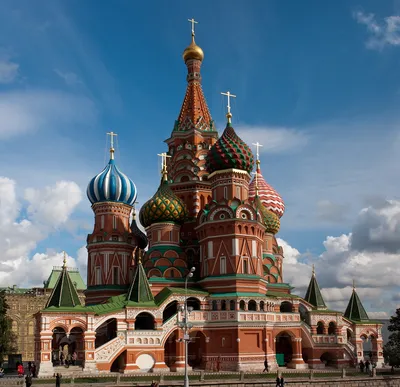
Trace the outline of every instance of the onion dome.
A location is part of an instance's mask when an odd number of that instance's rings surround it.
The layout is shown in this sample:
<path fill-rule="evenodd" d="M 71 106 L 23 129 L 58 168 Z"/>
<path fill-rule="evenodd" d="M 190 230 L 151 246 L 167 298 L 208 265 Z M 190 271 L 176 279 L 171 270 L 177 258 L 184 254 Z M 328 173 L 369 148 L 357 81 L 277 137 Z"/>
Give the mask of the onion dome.
<path fill-rule="evenodd" d="M 183 223 L 187 216 L 187 210 L 184 202 L 178 197 L 173 192 L 169 186 L 166 169 L 164 170 L 160 185 L 157 191 L 152 198 L 145 203 L 142 207 L 139 215 L 141 224 L 145 227 L 147 227 L 154 223 L 165 222 Z"/>
<path fill-rule="evenodd" d="M 131 230 L 131 232 L 133 236 L 137 238 L 138 243 L 138 247 L 143 250 L 147 247 L 148 243 L 148 239 L 146 235 L 139 228 L 136 221 L 136 213 L 135 208 L 132 215 Z"/>
<path fill-rule="evenodd" d="M 280 219 L 284 213 L 285 209 L 285 205 L 283 200 L 279 193 L 266 182 L 261 173 L 259 160 L 257 160 L 256 176 L 251 182 L 249 186 L 249 198 L 253 200 L 256 196 L 256 183 L 258 187 L 258 195 L 266 208 L 276 214 Z"/>
<path fill-rule="evenodd" d="M 266 232 L 274 234 L 278 234 L 280 227 L 280 220 L 278 215 L 271 211 L 267 209 L 263 203 L 262 202 L 259 196 L 255 196 L 255 204 L 258 210 L 260 211 L 262 219 L 262 222 L 266 228 Z"/>
<path fill-rule="evenodd" d="M 196 44 L 194 39 L 194 35 L 192 33 L 192 41 L 190 45 L 186 48 L 185 49 L 183 53 L 183 58 L 185 63 L 189 60 L 195 59 L 196 60 L 203 61 L 204 57 L 204 53 L 202 49 Z"/>
<path fill-rule="evenodd" d="M 254 158 L 250 148 L 236 133 L 230 122 L 228 122 L 223 134 L 211 148 L 206 157 L 206 168 L 209 173 L 220 170 L 231 169 L 233 168 L 247 171 L 249 174 L 252 170 L 254 165 Z"/>
<path fill-rule="evenodd" d="M 91 203 L 93 204 L 98 202 L 111 201 L 124 203 L 132 206 L 136 200 L 137 192 L 134 182 L 119 170 L 115 163 L 112 152 L 110 160 L 106 167 L 99 174 L 92 178 L 87 188 L 87 195 Z"/>

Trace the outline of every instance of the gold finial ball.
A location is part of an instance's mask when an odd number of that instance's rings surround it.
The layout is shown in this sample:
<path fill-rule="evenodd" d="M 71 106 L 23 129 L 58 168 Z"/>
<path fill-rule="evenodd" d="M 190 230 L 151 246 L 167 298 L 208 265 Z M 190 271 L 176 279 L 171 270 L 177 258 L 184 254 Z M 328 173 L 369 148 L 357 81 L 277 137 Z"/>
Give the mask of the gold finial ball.
<path fill-rule="evenodd" d="M 190 45 L 184 50 L 183 54 L 183 58 L 185 62 L 185 63 L 189 60 L 193 60 L 193 59 L 201 61 L 203 61 L 204 57 L 204 53 L 202 49 L 195 43 L 194 38 L 195 37 L 192 37 L 192 41 Z"/>

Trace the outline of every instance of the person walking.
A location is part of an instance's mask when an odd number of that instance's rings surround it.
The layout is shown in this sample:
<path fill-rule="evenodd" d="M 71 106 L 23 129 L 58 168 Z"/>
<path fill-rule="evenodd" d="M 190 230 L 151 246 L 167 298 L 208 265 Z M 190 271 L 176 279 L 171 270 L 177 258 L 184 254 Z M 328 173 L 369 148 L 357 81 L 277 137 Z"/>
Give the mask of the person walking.
<path fill-rule="evenodd" d="M 365 364 L 365 372 L 369 374 L 370 372 L 370 363 L 368 359 Z"/>
<path fill-rule="evenodd" d="M 26 387 L 31 387 L 32 385 L 32 377 L 30 373 L 28 373 L 25 378 L 25 381 Z"/>
<path fill-rule="evenodd" d="M 77 355 L 76 351 L 74 351 L 72 355 L 72 365 L 74 366 L 76 365 Z"/>
<path fill-rule="evenodd" d="M 365 367 L 363 360 L 360 360 L 359 365 L 361 374 L 362 373 L 364 372 L 364 365 Z"/>
<path fill-rule="evenodd" d="M 284 387 L 285 383 L 283 376 L 280 378 L 280 387 Z"/>
<path fill-rule="evenodd" d="M 56 376 L 56 382 L 55 386 L 58 387 L 62 386 L 61 385 L 61 378 L 62 378 L 61 374 L 57 373 Z"/>
<path fill-rule="evenodd" d="M 280 387 L 281 383 L 280 385 L 280 380 L 279 375 L 276 379 L 276 387 Z"/>
<path fill-rule="evenodd" d="M 269 370 L 269 366 L 267 358 L 264 360 L 264 368 L 263 372 L 267 372 L 268 374 Z"/>

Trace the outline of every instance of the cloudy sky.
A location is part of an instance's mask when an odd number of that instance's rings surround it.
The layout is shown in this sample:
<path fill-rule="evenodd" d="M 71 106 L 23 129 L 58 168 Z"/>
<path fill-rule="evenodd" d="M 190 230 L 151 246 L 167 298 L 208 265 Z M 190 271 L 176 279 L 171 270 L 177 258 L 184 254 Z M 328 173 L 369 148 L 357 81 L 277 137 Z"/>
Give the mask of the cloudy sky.
<path fill-rule="evenodd" d="M 190 26 L 186 19 L 194 17 L 198 20 L 196 41 L 205 51 L 202 73 L 204 91 L 213 117 L 221 132 L 223 128 L 225 103 L 219 92 L 229 90 L 237 95 L 232 107 L 234 127 L 246 141 L 263 143 L 261 158 L 264 177 L 282 194 L 287 207 L 279 237 L 285 252 L 285 280 L 291 282 L 302 295 L 310 278 L 311 264 L 315 264 L 319 281 L 329 306 L 341 310 L 346 307 L 354 278 L 361 298 L 373 317 L 392 313 L 400 304 L 399 280 L 400 276 L 400 112 L 400 1 L 345 0 L 329 3 L 318 1 L 259 1 L 145 2 L 89 0 L 50 1 L 4 0 L 0 8 L 0 162 L 3 167 L 0 172 L 0 285 L 38 285 L 47 277 L 52 266 L 61 264 L 61 250 L 68 251 L 70 265 L 79 266 L 85 276 L 85 240 L 92 227 L 93 217 L 85 192 L 88 181 L 103 168 L 107 160 L 106 133 L 111 129 L 118 133 L 117 160 L 119 167 L 134 180 L 138 188 L 139 206 L 154 193 L 159 180 L 157 154 L 167 149 L 162 141 L 169 137 L 184 98 L 186 70 L 180 54 L 190 41 Z"/>

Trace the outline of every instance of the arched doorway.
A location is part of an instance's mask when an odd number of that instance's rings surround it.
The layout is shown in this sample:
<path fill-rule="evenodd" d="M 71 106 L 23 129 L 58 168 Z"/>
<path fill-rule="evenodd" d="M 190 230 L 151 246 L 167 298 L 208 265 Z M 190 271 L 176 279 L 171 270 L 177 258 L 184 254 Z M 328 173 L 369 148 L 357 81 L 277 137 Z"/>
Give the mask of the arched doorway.
<path fill-rule="evenodd" d="M 317 324 L 317 334 L 322 335 L 323 335 L 325 331 L 325 327 L 324 322 L 320 321 Z"/>
<path fill-rule="evenodd" d="M 193 310 L 201 310 L 201 305 L 200 300 L 194 297 L 189 297 L 187 300 L 187 306 L 193 308 Z"/>
<path fill-rule="evenodd" d="M 178 309 L 178 302 L 176 301 L 172 301 L 166 306 L 163 312 L 163 323 L 164 323 L 177 313 Z"/>
<path fill-rule="evenodd" d="M 329 321 L 328 330 L 328 334 L 331 335 L 335 335 L 336 333 L 336 323 L 332 321 L 330 323 Z"/>
<path fill-rule="evenodd" d="M 376 356 L 377 352 L 377 343 L 376 339 L 374 335 L 362 335 L 361 337 L 363 344 L 363 356 L 365 360 L 373 360 L 373 357 Z"/>
<path fill-rule="evenodd" d="M 190 341 L 188 347 L 188 364 L 194 368 L 204 368 L 203 356 L 205 355 L 206 349 L 206 341 L 204 333 L 200 331 L 194 331 L 190 333 Z"/>
<path fill-rule="evenodd" d="M 166 365 L 170 368 L 173 366 L 176 360 L 176 347 L 178 343 L 176 342 L 177 340 L 177 332 L 175 329 L 169 336 L 165 342 L 164 347 L 164 361 Z"/>
<path fill-rule="evenodd" d="M 53 365 L 59 365 L 61 362 L 60 355 L 61 357 L 62 347 L 62 340 L 68 339 L 66 333 L 64 329 L 60 327 L 56 327 L 53 329 L 52 342 L 52 359 Z"/>
<path fill-rule="evenodd" d="M 280 332 L 276 337 L 276 359 L 279 366 L 287 366 L 287 364 L 291 362 L 293 354 L 292 343 L 292 337 L 289 333 L 285 332 Z"/>
<path fill-rule="evenodd" d="M 321 362 L 324 363 L 326 367 L 331 367 L 336 366 L 336 355 L 330 352 L 326 352 L 322 354 L 320 358 Z"/>
<path fill-rule="evenodd" d="M 81 364 L 83 359 L 84 359 L 84 339 L 83 330 L 79 327 L 75 327 L 71 329 L 69 337 L 70 341 L 70 351 L 69 351 L 73 359 L 73 354 L 76 353 L 77 357 L 77 362 L 73 365 Z"/>
<path fill-rule="evenodd" d="M 246 304 L 244 300 L 241 300 L 239 304 L 239 309 L 243 311 L 245 310 L 245 308 Z"/>
<path fill-rule="evenodd" d="M 122 352 L 113 362 L 110 369 L 111 372 L 121 372 L 121 373 L 125 370 L 126 364 L 126 358 L 127 354 L 126 350 Z"/>
<path fill-rule="evenodd" d="M 114 318 L 110 319 L 109 319 L 104 322 L 96 329 L 95 348 L 97 348 L 105 344 L 116 337 L 117 335 L 117 320 Z"/>
<path fill-rule="evenodd" d="M 143 313 L 139 313 L 136 317 L 135 324 L 135 330 L 154 330 L 155 328 L 155 321 L 154 316 L 149 313 L 145 312 L 141 312 Z"/>

